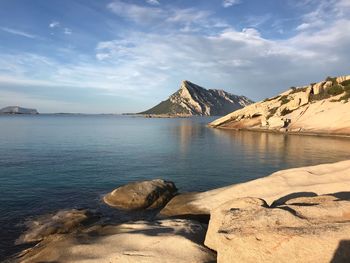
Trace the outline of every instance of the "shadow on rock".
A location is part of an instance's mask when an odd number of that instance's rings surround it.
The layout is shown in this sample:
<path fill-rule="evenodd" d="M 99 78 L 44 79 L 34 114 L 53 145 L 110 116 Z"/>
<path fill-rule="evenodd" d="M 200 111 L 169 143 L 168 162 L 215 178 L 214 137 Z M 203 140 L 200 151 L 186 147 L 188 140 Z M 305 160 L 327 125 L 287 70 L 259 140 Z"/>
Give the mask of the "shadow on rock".
<path fill-rule="evenodd" d="M 333 257 L 330 263 L 346 263 L 350 262 L 350 240 L 341 240 L 337 249 L 335 252 Z"/>

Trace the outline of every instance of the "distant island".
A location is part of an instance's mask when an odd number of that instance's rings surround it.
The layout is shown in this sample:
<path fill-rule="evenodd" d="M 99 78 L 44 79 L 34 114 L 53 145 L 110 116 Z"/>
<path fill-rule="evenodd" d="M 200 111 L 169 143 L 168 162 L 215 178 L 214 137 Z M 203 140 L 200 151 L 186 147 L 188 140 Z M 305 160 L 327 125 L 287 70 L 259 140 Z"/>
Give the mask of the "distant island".
<path fill-rule="evenodd" d="M 244 96 L 239 96 L 231 94 L 223 90 L 211 89 L 208 90 L 186 80 L 182 82 L 179 90 L 173 94 L 166 100 L 161 102 L 154 107 L 138 114 L 154 116 L 155 117 L 169 117 L 173 116 L 177 117 L 192 116 L 196 115 L 201 116 L 219 116 L 227 114 L 233 111 L 244 107 L 253 103 L 253 101 Z"/>
<path fill-rule="evenodd" d="M 28 114 L 32 115 L 39 114 L 39 112 L 35 109 L 25 108 L 17 106 L 10 106 L 0 109 L 0 114 Z"/>
<path fill-rule="evenodd" d="M 227 115 L 208 124 L 213 127 L 229 129 L 262 130 L 267 131 L 324 135 L 350 135 L 350 105 L 349 101 L 350 97 L 350 75 L 337 77 L 328 77 L 323 81 L 300 87 L 292 87 L 286 91 L 276 96 L 250 105 L 242 109 L 237 110 Z"/>

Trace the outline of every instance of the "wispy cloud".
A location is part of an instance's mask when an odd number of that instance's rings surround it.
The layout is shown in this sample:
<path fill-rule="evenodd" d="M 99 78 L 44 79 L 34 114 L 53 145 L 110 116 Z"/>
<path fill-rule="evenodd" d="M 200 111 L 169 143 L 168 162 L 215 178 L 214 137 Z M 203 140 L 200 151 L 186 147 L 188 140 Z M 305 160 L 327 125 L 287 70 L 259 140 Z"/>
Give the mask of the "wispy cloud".
<path fill-rule="evenodd" d="M 161 32 L 143 33 L 139 31 L 130 31 L 120 39 L 114 39 L 99 42 L 96 46 L 94 57 L 70 62 L 59 62 L 52 58 L 30 54 L 4 55 L 0 56 L 0 82 L 47 86 L 51 84 L 81 88 L 95 88 L 110 94 L 120 94 L 127 93 L 136 96 L 152 96 L 154 100 L 163 98 L 177 86 L 168 85 L 187 78 L 205 86 L 225 88 L 231 91 L 247 95 L 253 98 L 271 95 L 290 85 L 304 84 L 311 81 L 316 81 L 333 72 L 344 72 L 348 67 L 349 56 L 347 50 L 350 43 L 350 20 L 344 18 L 313 32 L 298 32 L 295 36 L 282 40 L 272 40 L 267 38 L 256 29 L 252 28 L 245 28 L 239 31 L 233 27 L 222 29 L 212 34 L 188 34 L 177 30 L 165 34 Z M 188 20 L 187 12 L 178 12 L 171 23 L 181 23 Z M 196 20 L 204 19 L 207 15 L 202 14 Z M 239 91 L 233 89 L 232 86 L 239 87 Z M 294 83 L 297 77 L 299 83 Z"/>
<path fill-rule="evenodd" d="M 227 23 L 216 17 L 214 17 L 213 13 L 207 10 L 202 10 L 195 8 L 176 8 L 171 6 L 157 7 L 144 6 L 140 5 L 127 3 L 120 0 L 115 0 L 107 6 L 112 12 L 119 16 L 132 21 L 141 26 L 148 25 L 148 30 L 154 29 L 170 32 L 168 31 L 176 32 L 176 31 L 189 33 L 192 32 L 209 31 L 218 29 L 228 27 Z"/>
<path fill-rule="evenodd" d="M 60 30 L 57 32 L 61 32 L 66 35 L 72 35 L 73 32 L 72 29 L 71 29 L 67 27 L 63 27 L 65 26 L 60 23 L 61 22 L 56 21 L 52 21 L 49 25 L 49 28 L 57 30 Z M 54 34 L 52 31 L 51 34 Z"/>
<path fill-rule="evenodd" d="M 1 30 L 3 31 L 11 34 L 20 36 L 32 39 L 38 38 L 38 36 L 32 34 L 19 30 L 11 28 L 4 27 L 0 27 Z"/>
<path fill-rule="evenodd" d="M 158 5 L 161 3 L 157 0 L 146 0 L 147 3 L 153 5 Z"/>
<path fill-rule="evenodd" d="M 69 28 L 64 28 L 64 29 L 63 33 L 67 35 L 71 35 L 73 33 L 71 29 Z"/>
<path fill-rule="evenodd" d="M 350 43 L 350 21 L 348 13 L 349 7 L 346 0 L 305 0 L 306 10 L 291 21 L 286 22 L 293 30 L 285 34 L 282 39 L 266 34 L 264 27 L 268 22 L 273 28 L 274 14 L 254 18 L 249 14 L 243 17 L 240 24 L 231 24 L 212 10 L 205 10 L 200 7 L 180 8 L 169 4 L 150 6 L 144 1 L 140 1 L 136 4 L 126 0 L 115 0 L 108 5 L 108 12 L 114 12 L 117 23 L 125 25 L 125 30 L 114 30 L 112 34 L 103 34 L 103 40 L 94 34 L 93 41 L 90 41 L 88 51 L 75 47 L 74 51 L 65 53 L 56 49 L 55 56 L 45 53 L 8 52 L 0 54 L 0 94 L 10 86 L 20 85 L 24 87 L 38 87 L 54 94 L 63 89 L 69 89 L 79 94 L 84 94 L 88 90 L 94 90 L 94 94 L 104 94 L 127 97 L 128 103 L 131 98 L 140 98 L 141 103 L 149 102 L 149 106 L 164 98 L 176 89 L 180 80 L 187 79 L 209 88 L 222 88 L 234 93 L 243 94 L 256 99 L 274 95 L 290 86 L 306 84 L 322 79 L 328 75 L 348 74 L 350 57 L 348 50 Z M 71 25 L 65 25 L 62 19 L 60 27 L 53 30 L 44 26 L 50 32 L 71 32 Z M 75 39 L 80 34 L 73 34 L 69 39 Z M 322 25 L 317 25 L 316 21 L 325 21 Z M 138 103 L 129 107 L 139 107 Z"/>
<path fill-rule="evenodd" d="M 340 19 L 349 17 L 350 13 L 350 2 L 347 0 L 322 0 L 318 1 L 310 0 L 304 0 L 303 5 L 313 5 L 316 7 L 312 11 L 307 13 L 302 16 L 302 23 L 297 26 L 296 29 L 298 31 L 312 30 L 319 29 Z"/>
<path fill-rule="evenodd" d="M 226 8 L 230 7 L 234 5 L 236 5 L 240 3 L 240 0 L 223 0 L 222 5 L 225 9 Z"/>
<path fill-rule="evenodd" d="M 157 7 L 148 7 L 134 4 L 130 4 L 122 1 L 116 0 L 108 5 L 108 7 L 111 11 L 120 16 L 128 19 L 135 22 L 143 24 L 152 22 L 156 20 L 163 19 L 165 18 L 167 14 L 161 9 Z"/>
<path fill-rule="evenodd" d="M 264 24 L 268 22 L 268 21 L 272 19 L 272 15 L 270 14 L 266 14 L 262 15 L 257 15 L 253 16 L 251 15 L 247 16 L 245 20 L 243 22 L 246 26 L 253 27 L 259 27 Z"/>
<path fill-rule="evenodd" d="M 53 28 L 60 27 L 60 23 L 57 21 L 52 21 L 49 25 L 50 28 Z"/>

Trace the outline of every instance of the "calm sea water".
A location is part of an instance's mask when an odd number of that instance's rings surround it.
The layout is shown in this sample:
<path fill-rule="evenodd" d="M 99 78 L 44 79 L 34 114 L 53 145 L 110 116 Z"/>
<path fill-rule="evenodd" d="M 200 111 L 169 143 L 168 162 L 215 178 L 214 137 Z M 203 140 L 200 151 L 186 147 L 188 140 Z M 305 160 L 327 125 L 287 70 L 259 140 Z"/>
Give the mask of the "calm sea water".
<path fill-rule="evenodd" d="M 181 191 L 202 191 L 239 182 L 243 182 L 264 176 L 281 169 L 345 160 L 350 157 L 350 139 L 301 136 L 287 136 L 280 134 L 221 130 L 205 127 L 213 118 L 197 117 L 186 119 L 150 119 L 126 116 L 66 116 L 40 115 L 38 116 L 0 116 L 0 260 L 16 250 L 13 243 L 23 229 L 23 223 L 27 218 L 67 208 L 95 208 L 104 206 L 101 202 L 102 195 L 121 185 L 131 181 L 160 178 L 174 181 Z"/>

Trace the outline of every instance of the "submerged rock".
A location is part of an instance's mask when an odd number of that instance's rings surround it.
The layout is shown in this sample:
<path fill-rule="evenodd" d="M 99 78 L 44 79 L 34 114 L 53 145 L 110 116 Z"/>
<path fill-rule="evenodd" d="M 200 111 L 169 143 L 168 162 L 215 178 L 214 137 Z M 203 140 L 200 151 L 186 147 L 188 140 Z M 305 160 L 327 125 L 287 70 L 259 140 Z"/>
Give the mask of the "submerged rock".
<path fill-rule="evenodd" d="M 77 235 L 73 234 L 69 235 L 55 235 L 44 241 L 20 257 L 19 261 L 23 263 L 44 262 L 73 262 L 120 263 L 128 262 L 149 263 L 173 263 L 177 262 L 182 263 L 192 263 L 215 262 L 216 254 L 203 245 L 206 230 L 206 226 L 194 221 L 175 219 L 170 220 L 161 220 L 152 222 L 138 221 L 140 222 L 127 223 L 115 226 L 95 227 Z"/>
<path fill-rule="evenodd" d="M 173 182 L 166 181 L 159 179 L 155 179 L 155 180 L 136 182 L 125 185 L 118 188 L 114 190 L 110 193 L 104 196 L 103 200 L 107 204 L 111 206 L 116 208 L 128 210 L 141 209 L 154 209 L 159 208 L 165 205 L 177 192 L 177 188 Z"/>
<path fill-rule="evenodd" d="M 53 214 L 42 216 L 34 220 L 29 221 L 25 224 L 27 224 L 28 230 L 20 236 L 16 243 L 19 244 L 34 242 L 40 241 L 53 234 L 59 234 L 72 232 L 89 221 L 94 219 L 97 216 L 86 210 L 79 210 L 73 209 L 71 210 L 63 210 Z"/>
<path fill-rule="evenodd" d="M 350 262 L 350 220 L 350 201 L 338 199 L 334 196 L 318 196 L 292 199 L 283 205 L 270 209 L 263 200 L 255 198 L 245 198 L 235 199 L 226 203 L 212 211 L 208 230 L 204 244 L 218 252 L 218 262 L 287 262 L 291 263 L 304 262 L 316 262 L 320 263 L 337 262 Z"/>

